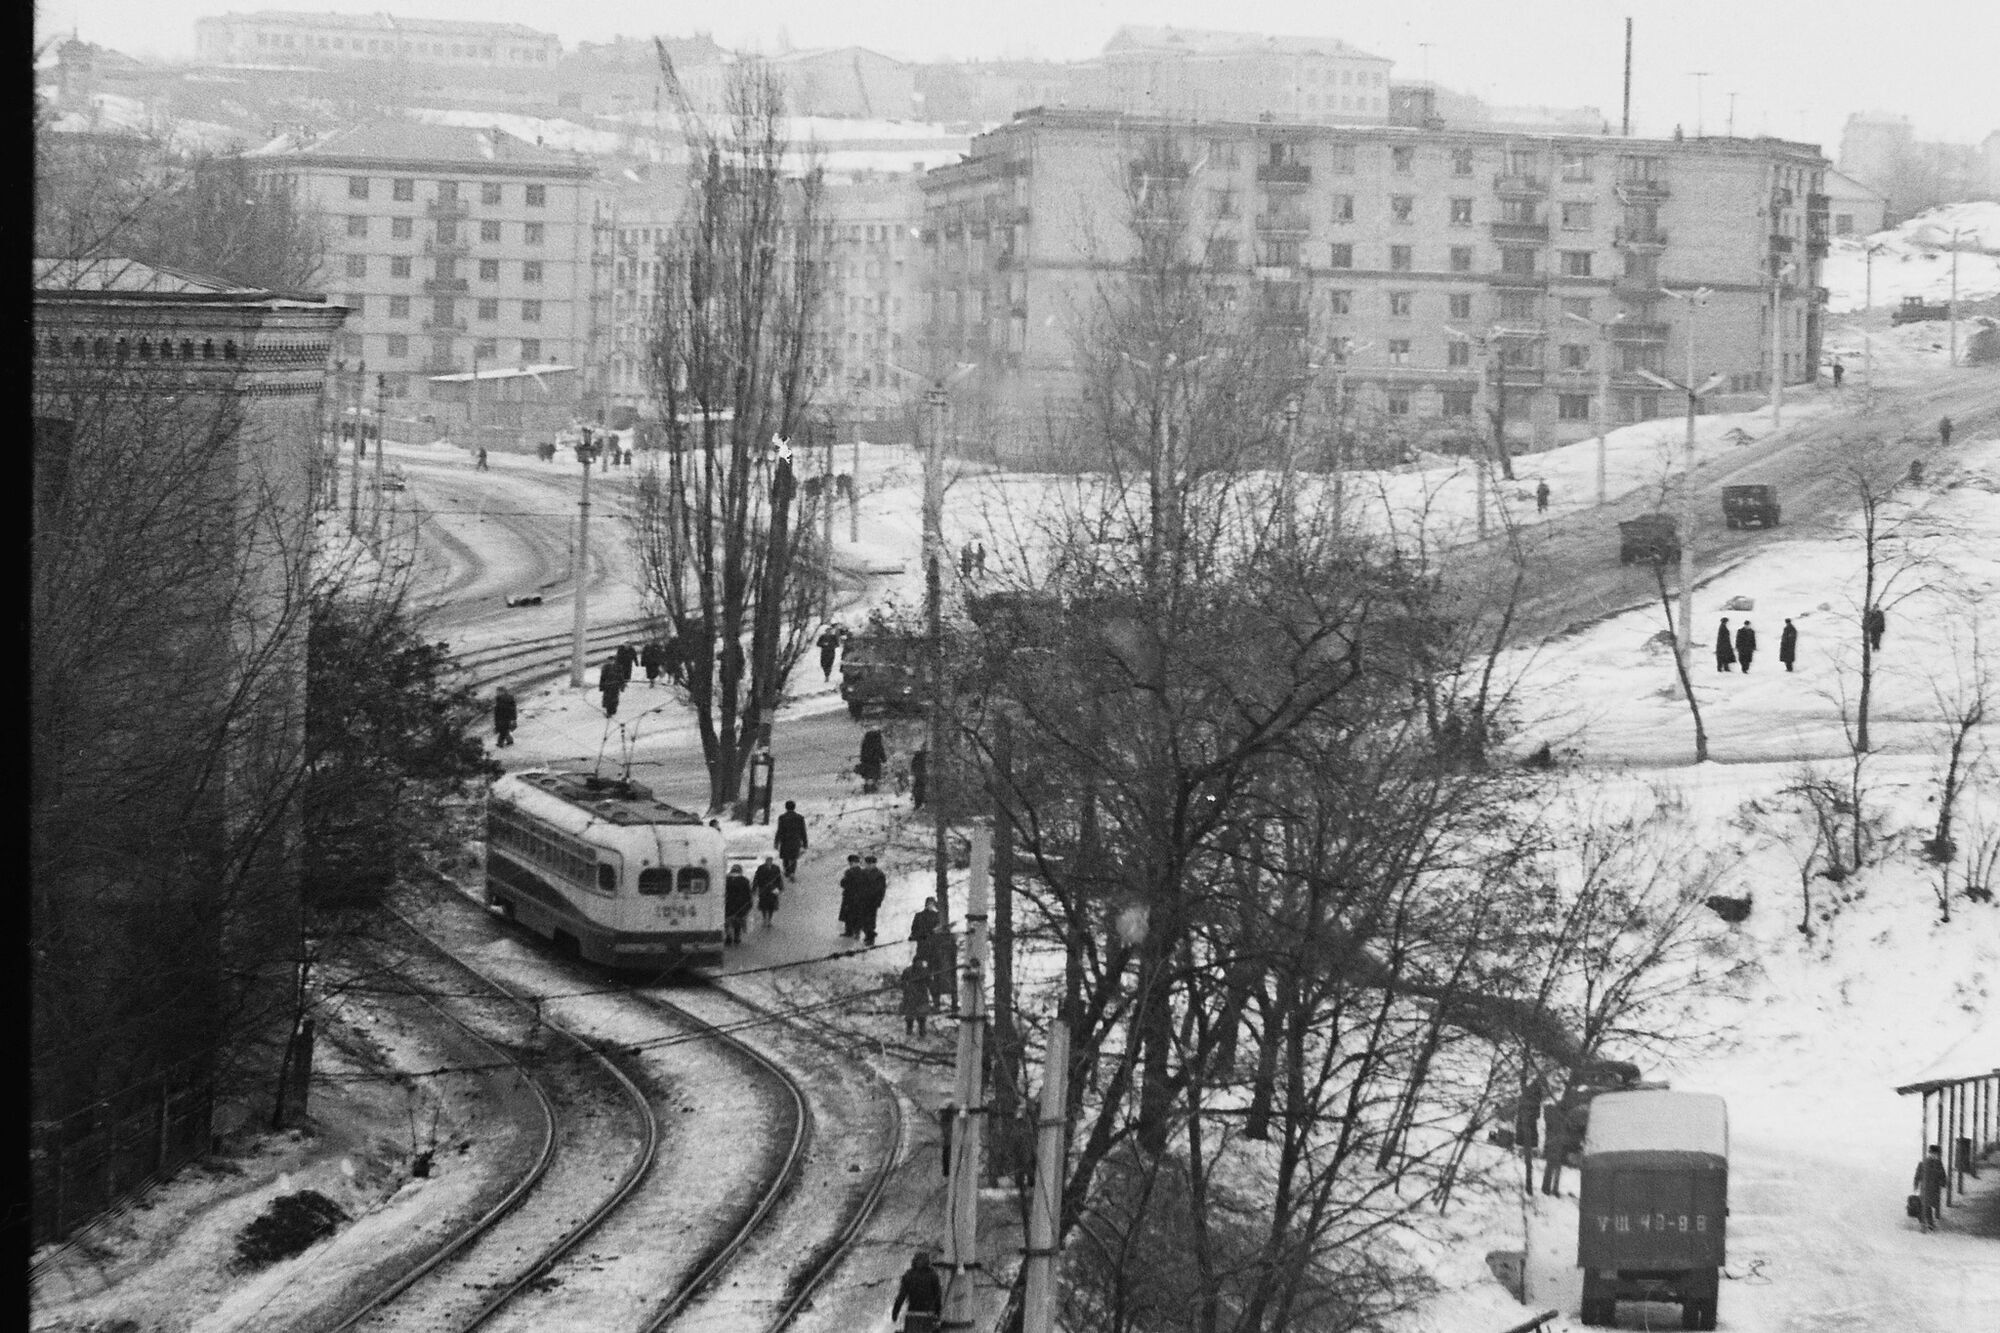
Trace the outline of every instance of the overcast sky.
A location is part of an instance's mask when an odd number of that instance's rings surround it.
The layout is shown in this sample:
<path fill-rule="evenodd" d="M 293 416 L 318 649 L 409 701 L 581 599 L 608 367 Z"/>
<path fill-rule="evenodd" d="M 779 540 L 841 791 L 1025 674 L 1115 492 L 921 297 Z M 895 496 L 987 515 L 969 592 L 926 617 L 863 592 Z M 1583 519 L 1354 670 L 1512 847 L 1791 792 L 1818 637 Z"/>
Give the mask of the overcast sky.
<path fill-rule="evenodd" d="M 1623 17 L 1635 19 L 1634 120 L 1641 132 L 1724 131 L 1732 110 L 1738 134 L 1769 133 L 1819 142 L 1834 157 L 1842 124 L 1851 111 L 1883 109 L 1908 115 L 1920 137 L 1977 143 L 2000 125 L 2000 0 L 1599 0 L 1422 0 L 1337 7 L 1291 0 L 835 0 L 733 0 L 723 5 L 634 4 L 629 0 L 480 0 L 387 0 L 374 4 L 300 0 L 297 9 L 387 10 L 401 15 L 511 21 L 558 33 L 566 45 L 615 35 L 685 35 L 702 28 L 724 45 L 741 49 L 859 45 L 904 58 L 1088 57 L 1123 23 L 1143 23 L 1338 37 L 1395 62 L 1398 79 L 1431 78 L 1500 105 L 1595 106 L 1615 122 L 1620 111 Z M 195 18 L 228 9 L 219 0 L 36 0 L 41 35 L 77 28 L 84 39 L 139 55 L 190 56 Z"/>

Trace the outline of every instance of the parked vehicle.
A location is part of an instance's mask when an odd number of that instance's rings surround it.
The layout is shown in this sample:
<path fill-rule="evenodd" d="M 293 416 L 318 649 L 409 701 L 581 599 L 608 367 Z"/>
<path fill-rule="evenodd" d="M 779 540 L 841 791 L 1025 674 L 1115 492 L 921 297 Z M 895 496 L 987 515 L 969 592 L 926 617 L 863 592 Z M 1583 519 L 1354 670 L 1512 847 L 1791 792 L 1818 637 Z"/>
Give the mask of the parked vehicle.
<path fill-rule="evenodd" d="M 1899 308 L 1892 312 L 1891 319 L 1892 324 L 1949 319 L 1949 306 L 1944 303 L 1928 304 L 1919 296 L 1906 296 Z"/>
<path fill-rule="evenodd" d="M 871 706 L 891 711 L 917 711 L 930 702 L 927 688 L 929 644 L 923 635 L 874 633 L 851 638 L 843 649 L 841 665 L 842 679 L 840 692 L 851 716 L 858 718 Z"/>
<path fill-rule="evenodd" d="M 1723 1099 L 1715 1095 L 1656 1090 L 1606 1093 L 1593 1099 L 1581 1160 L 1578 1262 L 1584 1273 L 1581 1319 L 1586 1326 L 1615 1324 L 1620 1299 L 1680 1303 L 1683 1329 L 1712 1330 L 1716 1327 L 1720 1271 L 1725 1261 L 1728 1161 L 1727 1111 Z"/>
<path fill-rule="evenodd" d="M 1677 519 L 1669 514 L 1656 512 L 1645 514 L 1619 523 L 1621 563 L 1629 565 L 1635 562 L 1664 563 L 1677 560 L 1680 554 Z"/>
<path fill-rule="evenodd" d="M 1747 526 L 1774 527 L 1780 523 L 1781 510 L 1775 486 L 1758 484 L 1724 486 L 1722 493 L 1722 505 L 1727 526 L 1732 529 L 1739 529 Z"/>

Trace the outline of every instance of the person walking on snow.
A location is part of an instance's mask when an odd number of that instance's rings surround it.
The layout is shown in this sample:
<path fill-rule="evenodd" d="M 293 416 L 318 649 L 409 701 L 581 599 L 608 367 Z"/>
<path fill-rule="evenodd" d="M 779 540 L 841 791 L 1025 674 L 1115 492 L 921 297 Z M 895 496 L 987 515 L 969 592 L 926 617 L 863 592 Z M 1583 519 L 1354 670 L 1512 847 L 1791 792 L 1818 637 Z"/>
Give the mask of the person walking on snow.
<path fill-rule="evenodd" d="M 733 945 L 741 942 L 744 930 L 753 902 L 753 890 L 751 880 L 743 874 L 740 864 L 732 864 L 724 883 L 725 929 L 724 945 Z"/>
<path fill-rule="evenodd" d="M 841 645 L 841 638 L 835 626 L 828 624 L 815 641 L 819 651 L 819 661 L 823 674 L 823 681 L 829 681 L 837 653 Z"/>
<path fill-rule="evenodd" d="M 942 1312 L 943 1286 L 927 1251 L 920 1250 L 915 1253 L 909 1269 L 904 1272 L 892 1308 L 892 1322 L 902 1315 L 907 1306 L 908 1314 L 902 1325 L 902 1333 L 935 1333 Z"/>
<path fill-rule="evenodd" d="M 839 880 L 840 894 L 839 921 L 843 938 L 855 937 L 862 888 L 866 881 L 861 859 L 858 854 L 849 854 L 847 867 Z"/>
<path fill-rule="evenodd" d="M 509 689 L 502 687 L 496 693 L 493 708 L 493 718 L 497 747 L 507 747 L 513 744 L 513 734 L 517 724 L 518 708 L 516 699 Z"/>
<path fill-rule="evenodd" d="M 778 908 L 784 883 L 784 874 L 774 859 L 768 854 L 756 870 L 752 883 L 763 926 L 767 929 L 771 927 L 773 916 Z"/>
<path fill-rule="evenodd" d="M 1748 674 L 1757 648 L 1756 634 L 1747 618 L 1735 634 L 1735 648 L 1737 659 L 1744 674 Z"/>
<path fill-rule="evenodd" d="M 1537 512 L 1542 514 L 1547 511 L 1551 494 L 1551 490 L 1545 479 L 1539 482 L 1536 490 Z"/>
<path fill-rule="evenodd" d="M 915 956 L 921 959 L 926 958 L 928 942 L 940 923 L 935 898 L 926 898 L 922 909 L 912 916 L 909 938 L 916 945 Z"/>
<path fill-rule="evenodd" d="M 1842 387 L 1845 371 L 1842 362 L 1836 357 L 1833 362 L 1832 369 L 1833 385 L 1837 391 Z"/>
<path fill-rule="evenodd" d="M 926 1036 L 927 1019 L 931 1007 L 929 974 L 924 960 L 919 958 L 912 961 L 900 975 L 900 1012 L 905 1022 L 906 1035 Z"/>
<path fill-rule="evenodd" d="M 1938 429 L 1941 446 L 1949 446 L 1953 430 L 1953 423 L 1948 415 L 1941 418 Z"/>
<path fill-rule="evenodd" d="M 655 687 L 663 669 L 663 656 L 660 645 L 657 640 L 648 640 L 640 649 L 640 663 L 645 673 L 649 687 Z"/>
<path fill-rule="evenodd" d="M 909 770 L 913 808 L 920 810 L 924 807 L 926 801 L 927 787 L 928 752 L 926 747 L 921 747 L 911 755 Z"/>
<path fill-rule="evenodd" d="M 887 882 L 886 873 L 878 867 L 876 857 L 871 855 L 864 858 L 863 885 L 857 898 L 858 920 L 857 924 L 865 945 L 872 946 L 876 943 L 878 914 L 886 896 Z"/>
<path fill-rule="evenodd" d="M 1788 617 L 1781 635 L 1779 649 L 1779 658 L 1787 672 L 1793 672 L 1797 649 L 1798 633 L 1792 622 Z"/>
<path fill-rule="evenodd" d="M 477 452 L 476 470 L 486 471 L 490 470 L 488 464 L 488 453 L 486 447 L 480 447 Z"/>
<path fill-rule="evenodd" d="M 607 718 L 615 716 L 625 679 L 615 656 L 607 659 L 600 668 L 598 687 L 601 693 L 604 711 Z"/>
<path fill-rule="evenodd" d="M 1864 618 L 1864 631 L 1870 647 L 1875 652 L 1881 651 L 1883 637 L 1886 630 L 1886 615 L 1878 605 L 1869 609 Z"/>
<path fill-rule="evenodd" d="M 1715 641 L 1715 658 L 1718 672 L 1728 672 L 1735 661 L 1735 656 L 1732 637 L 1727 618 L 1721 618 Z"/>
<path fill-rule="evenodd" d="M 877 789 L 887 763 L 887 749 L 882 732 L 878 729 L 870 729 L 863 736 L 856 772 L 861 776 L 864 794 L 873 794 Z"/>
<path fill-rule="evenodd" d="M 1913 1179 L 1912 1188 L 1919 1196 L 1919 1218 L 1921 1230 L 1927 1233 L 1935 1230 L 1939 1216 L 1942 1192 L 1947 1180 L 1947 1172 L 1940 1145 L 1931 1145 L 1925 1157 L 1918 1163 Z"/>
<path fill-rule="evenodd" d="M 799 858 L 810 842 L 804 816 L 796 812 L 796 801 L 788 800 L 776 823 L 775 844 L 787 879 L 795 877 Z"/>

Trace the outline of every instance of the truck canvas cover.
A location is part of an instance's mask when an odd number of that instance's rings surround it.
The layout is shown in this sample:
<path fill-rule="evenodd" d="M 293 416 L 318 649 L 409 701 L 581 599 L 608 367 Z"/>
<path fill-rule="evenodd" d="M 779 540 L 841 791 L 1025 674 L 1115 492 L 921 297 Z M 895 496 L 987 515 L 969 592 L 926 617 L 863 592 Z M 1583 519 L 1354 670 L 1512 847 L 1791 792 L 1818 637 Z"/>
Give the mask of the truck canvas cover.
<path fill-rule="evenodd" d="M 1583 1152 L 1586 1161 L 1598 1155 L 1616 1153 L 1674 1154 L 1674 1160 L 1690 1160 L 1684 1154 L 1715 1159 L 1712 1164 L 1725 1167 L 1728 1153 L 1726 1104 L 1718 1095 L 1661 1090 L 1601 1094 L 1593 1100 Z"/>
<path fill-rule="evenodd" d="M 1582 1154 L 1578 1262 L 1584 1268 L 1660 1272 L 1715 1267 L 1723 1263 L 1727 1204 L 1727 1118 L 1724 1100 L 1714 1095 L 1652 1090 L 1604 1094 L 1593 1100 Z"/>

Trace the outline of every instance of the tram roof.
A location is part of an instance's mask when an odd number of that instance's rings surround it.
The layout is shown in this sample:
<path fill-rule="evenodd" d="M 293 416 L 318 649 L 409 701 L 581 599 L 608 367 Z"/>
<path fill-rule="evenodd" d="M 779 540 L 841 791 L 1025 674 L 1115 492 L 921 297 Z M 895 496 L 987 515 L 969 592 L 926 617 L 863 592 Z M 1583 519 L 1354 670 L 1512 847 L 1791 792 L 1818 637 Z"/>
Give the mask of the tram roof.
<path fill-rule="evenodd" d="M 700 816 L 655 799 L 649 787 L 627 780 L 604 778 L 595 775 L 548 770 L 536 770 L 512 774 L 516 779 L 605 821 L 623 825 L 647 825 L 654 824 L 699 825 L 703 822 Z"/>

